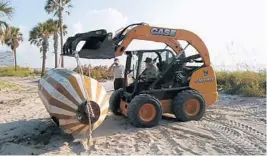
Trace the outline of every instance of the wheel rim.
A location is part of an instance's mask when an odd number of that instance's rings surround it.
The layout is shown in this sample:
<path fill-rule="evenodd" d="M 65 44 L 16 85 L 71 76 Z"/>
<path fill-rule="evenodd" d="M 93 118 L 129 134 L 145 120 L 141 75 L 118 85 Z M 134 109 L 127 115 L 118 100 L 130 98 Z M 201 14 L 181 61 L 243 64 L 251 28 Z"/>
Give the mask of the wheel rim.
<path fill-rule="evenodd" d="M 186 102 L 185 106 L 185 110 L 186 114 L 190 116 L 194 116 L 198 114 L 200 110 L 200 104 L 198 100 L 194 99 L 190 99 Z"/>
<path fill-rule="evenodd" d="M 149 103 L 144 103 L 146 104 L 143 104 L 139 110 L 139 115 L 141 119 L 142 120 L 146 122 L 150 122 L 151 121 L 155 118 L 156 114 L 156 109 L 153 105 Z"/>

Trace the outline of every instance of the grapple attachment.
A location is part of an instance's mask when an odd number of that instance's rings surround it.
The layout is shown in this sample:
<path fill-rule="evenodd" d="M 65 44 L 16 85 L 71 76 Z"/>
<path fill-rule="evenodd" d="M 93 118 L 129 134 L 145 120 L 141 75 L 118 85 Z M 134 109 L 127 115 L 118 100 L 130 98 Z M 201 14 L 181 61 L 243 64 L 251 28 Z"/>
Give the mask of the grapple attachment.
<path fill-rule="evenodd" d="M 100 29 L 98 30 L 92 31 L 84 33 L 79 33 L 73 36 L 68 38 L 63 47 L 63 53 L 62 55 L 66 56 L 70 56 L 74 57 L 74 53 L 76 50 L 77 46 L 81 41 L 85 41 L 85 43 L 81 49 L 78 53 L 80 58 L 95 59 L 110 59 L 115 57 L 115 45 L 112 38 L 112 33 L 106 33 L 108 32 L 104 29 Z"/>

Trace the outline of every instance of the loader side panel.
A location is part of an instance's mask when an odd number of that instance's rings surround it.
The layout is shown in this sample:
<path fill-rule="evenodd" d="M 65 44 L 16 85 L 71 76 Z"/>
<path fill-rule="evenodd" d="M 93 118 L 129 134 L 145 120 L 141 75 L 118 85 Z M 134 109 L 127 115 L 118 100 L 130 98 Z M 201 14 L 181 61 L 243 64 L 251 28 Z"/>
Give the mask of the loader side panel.
<path fill-rule="evenodd" d="M 206 67 L 201 68 L 193 73 L 189 84 L 190 88 L 194 89 L 201 93 L 205 99 L 207 107 L 213 104 L 217 101 L 218 97 L 217 86 L 217 81 L 215 73 L 212 67 L 210 66 Z"/>

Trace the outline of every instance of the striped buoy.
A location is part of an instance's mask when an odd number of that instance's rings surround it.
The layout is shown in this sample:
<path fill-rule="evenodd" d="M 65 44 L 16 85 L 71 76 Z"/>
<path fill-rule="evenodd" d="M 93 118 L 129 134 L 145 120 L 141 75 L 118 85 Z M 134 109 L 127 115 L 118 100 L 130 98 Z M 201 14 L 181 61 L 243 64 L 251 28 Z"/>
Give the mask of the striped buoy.
<path fill-rule="evenodd" d="M 87 76 L 83 76 L 85 81 L 84 83 L 88 94 L 86 95 L 81 77 L 78 73 L 62 68 L 55 68 L 50 70 L 40 79 L 38 91 L 39 96 L 48 112 L 52 118 L 55 118 L 58 123 L 59 127 L 63 129 L 67 133 L 72 135 L 76 135 L 85 134 L 89 131 L 90 125 L 88 121 L 88 113 L 86 108 L 86 104 L 88 104 L 87 97 L 90 102 L 94 115 L 90 117 L 91 121 L 92 130 L 95 130 L 104 120 L 107 115 L 109 107 L 108 100 L 109 96 L 104 88 L 101 83 L 92 78 Z"/>

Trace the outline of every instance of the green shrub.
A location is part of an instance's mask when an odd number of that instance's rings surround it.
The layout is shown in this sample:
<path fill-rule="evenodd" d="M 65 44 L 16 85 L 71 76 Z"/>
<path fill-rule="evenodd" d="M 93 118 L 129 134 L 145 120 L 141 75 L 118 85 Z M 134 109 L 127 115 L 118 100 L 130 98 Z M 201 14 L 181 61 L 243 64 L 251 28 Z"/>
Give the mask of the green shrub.
<path fill-rule="evenodd" d="M 89 76 L 89 75 L 93 78 L 100 81 L 104 80 L 108 80 L 112 79 L 113 75 L 110 75 L 112 74 L 108 72 L 108 67 L 106 66 L 97 66 L 93 67 L 85 65 L 82 66 L 83 75 Z M 75 72 L 80 73 L 81 73 L 79 69 L 76 67 L 74 70 Z"/>
<path fill-rule="evenodd" d="M 226 93 L 233 94 L 237 94 L 245 96 L 249 96 L 266 97 L 266 70 L 261 70 L 263 71 L 217 71 L 216 73 L 218 86 L 223 89 Z"/>
<path fill-rule="evenodd" d="M 18 65 L 17 70 L 16 72 L 14 68 L 15 67 L 0 67 L 0 75 L 1 77 L 5 76 L 9 76 L 24 77 L 32 76 L 36 75 L 40 75 L 40 72 L 36 70 L 33 70 L 29 68 L 25 67 L 19 67 Z"/>
<path fill-rule="evenodd" d="M 0 80 L 0 89 L 1 91 L 10 90 L 17 90 L 21 88 L 21 86 L 17 84 L 10 82 L 9 82 L 5 80 Z"/>

